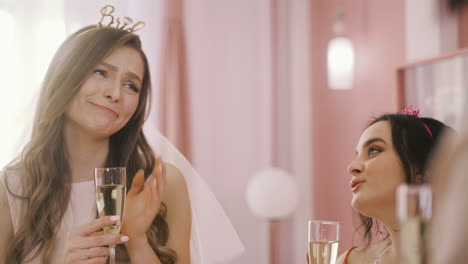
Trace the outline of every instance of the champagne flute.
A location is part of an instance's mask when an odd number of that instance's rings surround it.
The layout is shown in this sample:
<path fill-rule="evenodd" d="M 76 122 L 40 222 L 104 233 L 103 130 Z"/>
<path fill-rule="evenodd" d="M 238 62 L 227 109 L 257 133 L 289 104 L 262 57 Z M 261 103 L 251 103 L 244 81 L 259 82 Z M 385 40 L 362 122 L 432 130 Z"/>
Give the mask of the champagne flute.
<path fill-rule="evenodd" d="M 114 224 L 104 228 L 104 233 L 111 234 L 119 234 L 120 232 L 121 223 L 125 206 L 126 188 L 126 167 L 112 167 L 110 168 L 95 168 L 94 174 L 95 178 L 96 198 L 97 206 L 99 217 L 117 215 L 121 218 Z M 109 259 L 111 264 L 115 264 L 115 244 L 109 245 L 110 254 Z"/>
<path fill-rule="evenodd" d="M 336 264 L 338 250 L 339 238 L 339 233 L 340 225 L 338 222 L 328 221 L 314 220 L 310 220 L 309 223 L 308 242 L 309 240 L 309 264 Z"/>
<path fill-rule="evenodd" d="M 427 261 L 427 227 L 432 215 L 432 192 L 429 185 L 412 185 L 402 184 L 397 189 L 397 215 L 400 225 L 400 245 L 399 254 L 401 263 L 414 264 L 425 264 Z"/>

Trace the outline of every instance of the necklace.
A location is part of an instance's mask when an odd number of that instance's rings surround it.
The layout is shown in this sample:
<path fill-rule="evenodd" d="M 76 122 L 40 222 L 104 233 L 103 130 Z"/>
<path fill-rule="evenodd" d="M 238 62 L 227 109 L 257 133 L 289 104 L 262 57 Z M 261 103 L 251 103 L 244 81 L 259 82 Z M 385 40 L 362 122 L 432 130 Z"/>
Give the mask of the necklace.
<path fill-rule="evenodd" d="M 373 264 L 379 264 L 381 263 L 381 259 L 384 254 L 389 250 L 391 245 L 392 245 L 392 242 L 390 242 L 389 244 L 382 249 L 372 263 Z"/>

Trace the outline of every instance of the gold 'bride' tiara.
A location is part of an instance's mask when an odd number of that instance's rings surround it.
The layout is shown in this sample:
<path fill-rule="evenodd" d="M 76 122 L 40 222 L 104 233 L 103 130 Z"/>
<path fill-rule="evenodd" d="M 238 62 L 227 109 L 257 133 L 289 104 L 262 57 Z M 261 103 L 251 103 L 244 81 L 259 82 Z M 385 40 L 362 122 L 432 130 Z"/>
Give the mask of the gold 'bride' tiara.
<path fill-rule="evenodd" d="M 145 23 L 141 21 L 134 23 L 132 19 L 125 16 L 122 23 L 118 17 L 114 21 L 114 17 L 112 14 L 115 10 L 114 6 L 110 5 L 105 5 L 101 10 L 101 14 L 102 16 L 98 24 L 101 27 L 113 27 L 131 32 L 133 32 L 137 31 L 141 29 L 145 26 Z M 106 22 L 103 21 L 106 20 Z"/>

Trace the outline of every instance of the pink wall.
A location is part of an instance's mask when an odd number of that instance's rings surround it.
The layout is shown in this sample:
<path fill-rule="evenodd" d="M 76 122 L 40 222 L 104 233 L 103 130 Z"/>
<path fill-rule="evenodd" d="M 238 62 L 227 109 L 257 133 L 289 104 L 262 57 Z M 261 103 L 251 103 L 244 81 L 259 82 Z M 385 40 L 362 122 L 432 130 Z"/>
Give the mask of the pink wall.
<path fill-rule="evenodd" d="M 269 0 L 255 1 L 244 0 L 240 1 L 203 0 L 195 3 L 186 0 L 186 11 L 189 76 L 192 105 L 194 165 L 209 183 L 230 217 L 246 247 L 246 253 L 231 263 L 267 263 L 267 227 L 265 222 L 254 217 L 247 207 L 245 201 L 245 188 L 248 181 L 256 171 L 271 164 L 272 121 L 271 116 L 271 60 L 270 11 Z M 347 7 L 347 30 L 356 47 L 356 63 L 355 88 L 350 91 L 332 91 L 327 88 L 326 77 L 326 46 L 332 34 L 335 1 L 310 0 L 312 65 L 312 128 L 313 174 L 311 190 L 312 196 L 312 218 L 337 220 L 343 223 L 342 250 L 351 246 L 353 227 L 351 219 L 349 180 L 346 170 L 347 163 L 353 158 L 355 145 L 360 133 L 370 118 L 384 111 L 397 111 L 396 67 L 404 64 L 404 1 L 366 0 L 346 0 Z M 296 244 L 287 250 L 299 250 L 305 254 L 306 244 Z M 294 232 L 291 223 L 289 232 Z"/>
<path fill-rule="evenodd" d="M 245 198 L 245 192 L 248 181 L 257 171 L 271 163 L 271 117 L 270 62 L 269 9 L 268 1 L 257 1 L 243 0 L 235 1 L 202 0 L 198 1 L 186 1 L 186 23 L 190 95 L 191 99 L 193 158 L 193 164 L 207 182 L 221 203 L 236 229 L 246 249 L 245 254 L 229 263 L 267 263 L 268 241 L 267 222 L 255 217 L 248 207 Z M 222 240 L 218 246 L 223 247 Z"/>
<path fill-rule="evenodd" d="M 403 0 L 388 1 L 384 0 L 359 0 L 339 1 L 345 3 L 345 31 L 355 45 L 355 80 L 353 89 L 346 91 L 335 91 L 327 88 L 326 53 L 328 41 L 333 37 L 332 28 L 337 1 L 311 0 L 312 47 L 312 122 L 314 130 L 312 143 L 314 168 L 312 178 L 312 189 L 313 219 L 339 220 L 342 224 L 342 235 L 340 251 L 346 250 L 352 243 L 354 228 L 350 204 L 351 194 L 349 186 L 350 178 L 346 170 L 347 164 L 354 156 L 355 146 L 362 130 L 370 119 L 384 112 L 397 111 L 396 67 L 404 63 L 405 56 L 404 21 L 405 13 Z M 359 242 L 357 234 L 353 244 Z"/>

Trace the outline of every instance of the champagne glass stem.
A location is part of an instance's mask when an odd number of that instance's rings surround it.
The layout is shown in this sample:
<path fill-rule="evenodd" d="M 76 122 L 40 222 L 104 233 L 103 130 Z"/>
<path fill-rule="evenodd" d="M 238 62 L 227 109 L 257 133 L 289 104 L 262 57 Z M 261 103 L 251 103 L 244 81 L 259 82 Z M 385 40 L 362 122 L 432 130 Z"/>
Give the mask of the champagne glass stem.
<path fill-rule="evenodd" d="M 115 254 L 116 246 L 115 244 L 111 244 L 110 246 L 109 244 L 109 251 L 110 255 L 109 256 L 110 264 L 115 264 Z"/>

